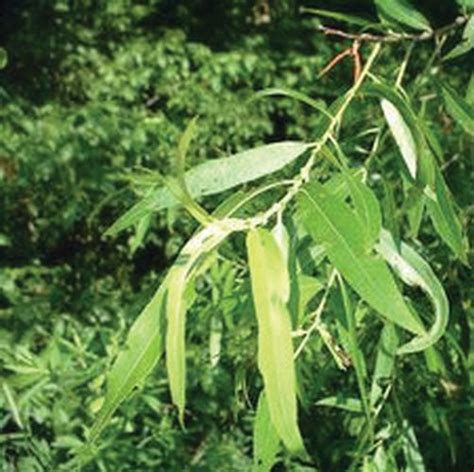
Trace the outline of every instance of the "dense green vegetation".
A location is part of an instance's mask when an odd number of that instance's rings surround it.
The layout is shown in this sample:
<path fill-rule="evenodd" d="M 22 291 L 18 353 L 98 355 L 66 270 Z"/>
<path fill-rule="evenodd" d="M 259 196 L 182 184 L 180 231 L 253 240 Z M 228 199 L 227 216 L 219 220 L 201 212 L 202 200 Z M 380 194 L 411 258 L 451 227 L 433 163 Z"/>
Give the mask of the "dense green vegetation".
<path fill-rule="evenodd" d="M 317 2 L 246 0 L 221 1 L 3 1 L 4 26 L 0 30 L 0 395 L 0 471 L 74 470 L 79 465 L 88 471 L 170 470 L 213 471 L 282 470 L 305 471 L 471 471 L 474 466 L 474 300 L 473 251 L 474 151 L 473 4 L 471 0 L 427 1 L 373 0 Z M 142 346 L 149 346 L 145 365 L 134 362 Z M 343 50 L 347 55 L 332 67 L 326 67 Z"/>

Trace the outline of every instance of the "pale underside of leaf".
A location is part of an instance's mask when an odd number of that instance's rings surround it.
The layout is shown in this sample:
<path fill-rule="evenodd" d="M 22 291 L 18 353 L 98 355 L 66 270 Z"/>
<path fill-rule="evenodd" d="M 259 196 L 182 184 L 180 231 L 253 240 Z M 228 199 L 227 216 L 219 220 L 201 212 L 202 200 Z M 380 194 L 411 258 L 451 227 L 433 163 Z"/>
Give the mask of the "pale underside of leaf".
<path fill-rule="evenodd" d="M 398 354 L 403 354 L 417 352 L 427 349 L 439 340 L 443 335 L 446 329 L 449 318 L 449 304 L 443 287 L 427 262 L 415 251 L 404 243 L 401 243 L 399 251 L 392 237 L 386 230 L 383 230 L 378 250 L 392 267 L 394 268 L 404 282 L 410 285 L 419 287 L 426 293 L 433 305 L 435 312 L 434 322 L 428 332 L 424 335 L 415 338 L 398 349 Z"/>
<path fill-rule="evenodd" d="M 413 179 L 416 179 L 417 167 L 417 153 L 416 144 L 412 134 L 402 116 L 393 103 L 385 99 L 381 99 L 381 106 L 386 120 L 393 136 L 400 150 L 401 154 L 409 172 Z"/>
<path fill-rule="evenodd" d="M 308 144 L 294 141 L 284 141 L 258 147 L 229 157 L 210 160 L 191 169 L 185 174 L 184 178 L 188 192 L 192 198 L 196 198 L 219 193 L 244 183 L 249 182 L 278 171 L 295 160 L 308 149 Z M 156 190 L 138 202 L 124 214 L 108 229 L 106 234 L 112 235 L 127 228 L 147 214 L 171 207 L 176 206 L 179 202 L 167 188 L 163 187 Z"/>

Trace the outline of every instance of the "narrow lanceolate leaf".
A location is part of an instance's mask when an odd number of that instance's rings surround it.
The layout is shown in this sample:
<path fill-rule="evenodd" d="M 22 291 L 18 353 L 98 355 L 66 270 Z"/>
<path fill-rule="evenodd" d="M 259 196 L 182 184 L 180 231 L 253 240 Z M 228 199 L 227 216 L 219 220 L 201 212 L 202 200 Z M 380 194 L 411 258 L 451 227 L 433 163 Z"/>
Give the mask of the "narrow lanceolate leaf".
<path fill-rule="evenodd" d="M 379 83 L 367 85 L 364 89 L 369 95 L 373 95 L 381 99 L 382 106 L 384 114 L 396 142 L 399 147 L 404 162 L 409 174 L 412 178 L 416 178 L 417 181 L 423 188 L 428 185 L 431 189 L 434 185 L 434 179 L 433 158 L 427 146 L 426 141 L 419 124 L 419 119 L 408 101 L 403 94 L 399 92 L 389 85 L 380 81 Z"/>
<path fill-rule="evenodd" d="M 300 142 L 284 141 L 255 148 L 229 157 L 211 160 L 197 166 L 186 172 L 184 178 L 188 192 L 192 198 L 215 194 L 275 172 L 281 169 L 295 160 L 308 149 L 308 144 Z M 179 201 L 166 187 L 158 189 L 138 202 L 123 215 L 108 229 L 106 234 L 112 235 L 129 227 L 148 213 L 178 205 Z"/>
<path fill-rule="evenodd" d="M 405 283 L 412 286 L 418 286 L 426 293 L 433 305 L 435 312 L 434 322 L 429 330 L 426 334 L 412 340 L 398 349 L 398 354 L 403 354 L 417 352 L 426 349 L 436 343 L 444 333 L 448 324 L 449 314 L 449 304 L 443 287 L 429 265 L 419 254 L 406 244 L 401 243 L 399 250 L 391 235 L 385 230 L 383 230 L 378 248 L 379 252 L 385 259 L 396 271 Z"/>
<path fill-rule="evenodd" d="M 361 17 L 347 14 L 344 14 L 339 12 L 320 9 L 302 7 L 301 10 L 304 13 L 308 13 L 323 17 L 332 19 L 363 27 L 371 25 L 371 21 Z"/>
<path fill-rule="evenodd" d="M 269 472 L 275 462 L 279 448 L 280 440 L 271 420 L 267 401 L 262 391 L 259 398 L 256 415 L 254 422 L 253 435 L 253 448 L 254 462 L 252 472 Z"/>
<path fill-rule="evenodd" d="M 430 26 L 426 17 L 413 7 L 411 3 L 407 0 L 375 0 L 375 3 L 380 14 L 384 18 L 418 30 L 430 30 Z"/>
<path fill-rule="evenodd" d="M 316 405 L 320 406 L 324 406 L 336 408 L 355 413 L 363 413 L 363 408 L 362 404 L 360 400 L 356 398 L 351 398 L 341 395 L 336 396 L 332 396 L 326 397 L 316 402 Z"/>
<path fill-rule="evenodd" d="M 468 133 L 474 137 L 474 107 L 472 106 L 451 87 L 444 83 L 440 83 L 442 90 L 443 97 L 448 112 L 457 123 Z"/>
<path fill-rule="evenodd" d="M 453 48 L 444 58 L 444 60 L 452 59 L 460 56 L 467 53 L 473 49 L 474 49 L 474 15 L 471 15 L 464 29 L 462 37 L 462 41 Z"/>
<path fill-rule="evenodd" d="M 423 458 L 420 451 L 419 446 L 413 427 L 405 420 L 402 423 L 402 428 L 401 441 L 407 467 L 406 470 L 412 472 L 427 472 L 424 464 Z"/>
<path fill-rule="evenodd" d="M 265 392 L 271 420 L 278 435 L 288 449 L 296 452 L 304 449 L 297 422 L 296 384 L 291 333 L 291 322 L 288 307 L 290 292 L 290 284 L 288 270 L 282 253 L 272 233 L 263 229 L 257 229 L 249 232 L 247 238 L 247 247 L 253 298 L 258 324 L 258 365 L 264 380 Z"/>
<path fill-rule="evenodd" d="M 387 381 L 392 375 L 395 363 L 396 355 L 399 343 L 398 336 L 394 324 L 389 322 L 385 324 L 381 334 L 379 343 L 377 349 L 377 353 L 375 367 L 372 379 L 372 383 L 370 397 L 370 404 L 373 409 L 376 406 L 381 398 L 383 393 L 383 388 L 382 384 L 387 382 Z"/>
<path fill-rule="evenodd" d="M 215 223 L 206 227 L 198 233 L 186 244 L 169 272 L 167 280 L 168 290 L 166 306 L 167 327 L 166 334 L 166 364 L 170 386 L 171 395 L 173 402 L 178 408 L 180 421 L 183 425 L 185 401 L 185 380 L 186 374 L 185 351 L 185 323 L 186 303 L 185 290 L 200 259 L 211 251 L 231 232 Z"/>
<path fill-rule="evenodd" d="M 379 257 L 368 252 L 366 248 L 365 231 L 360 220 L 345 202 L 338 200 L 318 183 L 310 183 L 304 187 L 299 197 L 299 208 L 302 220 L 309 233 L 316 243 L 321 244 L 325 247 L 329 260 L 359 295 L 379 313 L 400 326 L 416 334 L 424 334 L 424 328 L 405 303 L 385 262 Z"/>
<path fill-rule="evenodd" d="M 280 96 L 284 97 L 291 98 L 305 104 L 327 116 L 328 118 L 333 119 L 332 115 L 328 111 L 327 107 L 324 102 L 320 100 L 314 99 L 303 93 L 294 90 L 282 88 L 270 88 L 259 91 L 256 95 L 256 98 L 265 97 Z"/>
<path fill-rule="evenodd" d="M 355 178 L 350 172 L 346 171 L 344 173 L 346 181 L 348 185 L 351 197 L 358 216 L 366 232 L 367 249 L 371 249 L 379 238 L 382 225 L 382 216 L 379 203 L 373 191 L 364 183 L 359 179 Z"/>
<path fill-rule="evenodd" d="M 103 405 L 90 432 L 89 439 L 91 443 L 96 441 L 103 429 L 118 407 L 130 394 L 135 387 L 142 384 L 161 356 L 163 351 L 164 308 L 166 296 L 167 277 L 134 323 L 131 328 L 128 335 L 125 348 L 119 354 L 107 378 L 107 391 Z"/>
<path fill-rule="evenodd" d="M 415 179 L 417 171 L 417 151 L 415 141 L 411 131 L 398 110 L 393 103 L 385 99 L 381 99 L 381 106 L 386 120 L 393 136 L 399 148 L 405 163 L 412 178 Z"/>
<path fill-rule="evenodd" d="M 467 257 L 468 245 L 463 235 L 462 226 L 454 209 L 453 200 L 445 181 L 439 168 L 435 168 L 435 199 L 430 198 L 426 198 L 426 204 L 429 215 L 437 232 L 444 241 L 451 249 L 463 262 L 467 263 Z"/>
<path fill-rule="evenodd" d="M 349 294 L 343 281 L 339 276 L 339 282 L 343 303 L 346 321 L 348 329 L 348 342 L 350 355 L 355 369 L 361 400 L 368 424 L 373 432 L 373 427 L 371 414 L 369 406 L 369 399 L 365 383 L 366 379 L 366 369 L 363 355 L 358 343 L 357 336 L 356 321 Z"/>

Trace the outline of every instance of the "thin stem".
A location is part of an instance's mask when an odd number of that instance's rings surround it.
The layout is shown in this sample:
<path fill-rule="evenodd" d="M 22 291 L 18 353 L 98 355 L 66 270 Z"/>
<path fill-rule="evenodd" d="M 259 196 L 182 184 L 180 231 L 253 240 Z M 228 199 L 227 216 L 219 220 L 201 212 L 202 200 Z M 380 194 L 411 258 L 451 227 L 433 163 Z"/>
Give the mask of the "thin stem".
<path fill-rule="evenodd" d="M 345 39 L 354 40 L 361 42 L 392 43 L 395 43 L 403 41 L 412 41 L 416 42 L 425 41 L 438 38 L 445 35 L 452 33 L 467 22 L 469 16 L 460 16 L 453 22 L 445 26 L 435 30 L 431 30 L 413 34 L 409 33 L 399 33 L 391 32 L 385 35 L 378 35 L 370 33 L 350 33 L 322 25 L 318 25 L 317 29 L 327 35 L 337 36 Z"/>
<path fill-rule="evenodd" d="M 326 289 L 322 298 L 318 306 L 311 316 L 315 319 L 311 325 L 306 332 L 304 337 L 294 354 L 294 359 L 296 359 L 301 353 L 308 342 L 313 332 L 320 327 L 322 313 L 326 304 L 330 289 L 334 282 L 337 272 L 333 269 L 330 276 Z"/>
<path fill-rule="evenodd" d="M 414 42 L 411 42 L 407 50 L 399 71 L 397 77 L 395 84 L 398 89 L 402 86 L 402 81 L 406 71 L 409 60 L 415 44 Z"/>
<path fill-rule="evenodd" d="M 289 202 L 294 198 L 304 184 L 310 180 L 310 173 L 313 166 L 320 151 L 332 135 L 337 126 L 341 120 L 344 113 L 360 88 L 375 60 L 381 48 L 381 44 L 376 44 L 365 66 L 357 80 L 353 86 L 347 93 L 344 101 L 340 106 L 323 135 L 320 139 L 312 143 L 313 149 L 308 160 L 301 170 L 293 185 L 284 197 L 270 207 L 267 211 L 248 220 L 246 226 L 250 228 L 267 224 L 270 219 L 276 214 L 284 209 Z"/>

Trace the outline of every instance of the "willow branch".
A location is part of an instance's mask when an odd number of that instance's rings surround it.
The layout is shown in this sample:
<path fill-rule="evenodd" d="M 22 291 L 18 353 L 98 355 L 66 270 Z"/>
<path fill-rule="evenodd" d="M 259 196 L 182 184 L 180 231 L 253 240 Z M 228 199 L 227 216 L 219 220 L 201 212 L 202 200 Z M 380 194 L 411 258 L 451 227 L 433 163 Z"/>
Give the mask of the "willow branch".
<path fill-rule="evenodd" d="M 418 42 L 432 40 L 452 33 L 462 26 L 465 25 L 468 20 L 468 16 L 460 16 L 453 22 L 440 28 L 419 33 L 399 33 L 391 32 L 385 35 L 380 35 L 369 33 L 350 33 L 334 28 L 328 27 L 320 24 L 317 29 L 327 35 L 336 36 L 353 41 L 364 42 L 389 43 L 394 43 L 404 41 L 411 41 Z"/>

